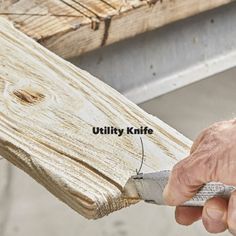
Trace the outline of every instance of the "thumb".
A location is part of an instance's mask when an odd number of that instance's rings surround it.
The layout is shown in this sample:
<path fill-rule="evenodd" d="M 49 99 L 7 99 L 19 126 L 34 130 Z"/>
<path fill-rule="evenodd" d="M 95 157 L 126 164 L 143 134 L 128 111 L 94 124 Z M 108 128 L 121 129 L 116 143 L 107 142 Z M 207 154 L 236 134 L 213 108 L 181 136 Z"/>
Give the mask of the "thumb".
<path fill-rule="evenodd" d="M 168 184 L 166 186 L 163 193 L 164 201 L 169 205 L 173 206 L 177 206 L 192 198 L 197 192 L 202 185 L 210 181 L 211 181 L 212 174 L 214 170 L 214 166 L 208 162 L 210 158 L 201 156 L 198 154 L 193 154 L 179 162 L 173 169 L 169 178 Z M 214 161 L 217 162 L 217 160 Z"/>

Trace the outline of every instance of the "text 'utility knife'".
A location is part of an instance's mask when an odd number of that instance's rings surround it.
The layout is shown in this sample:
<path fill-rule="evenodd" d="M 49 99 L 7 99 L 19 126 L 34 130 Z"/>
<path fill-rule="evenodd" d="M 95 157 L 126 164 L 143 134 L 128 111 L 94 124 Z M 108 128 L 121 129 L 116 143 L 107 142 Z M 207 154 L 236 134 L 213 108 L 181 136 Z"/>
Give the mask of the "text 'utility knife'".
<path fill-rule="evenodd" d="M 161 171 L 153 173 L 143 174 L 139 174 L 135 176 L 131 177 L 131 178 L 128 182 L 125 187 L 127 192 L 132 196 L 137 196 L 141 199 L 149 203 L 153 203 L 159 205 L 165 205 L 163 198 L 163 192 L 168 180 L 170 173 L 169 169 L 165 171 Z M 209 182 L 200 188 L 198 192 L 194 197 L 183 204 L 185 206 L 203 206 L 205 202 L 209 199 L 214 197 L 218 197 L 229 198 L 230 195 L 236 188 L 232 186 L 225 185 L 221 183 L 215 182 Z"/>

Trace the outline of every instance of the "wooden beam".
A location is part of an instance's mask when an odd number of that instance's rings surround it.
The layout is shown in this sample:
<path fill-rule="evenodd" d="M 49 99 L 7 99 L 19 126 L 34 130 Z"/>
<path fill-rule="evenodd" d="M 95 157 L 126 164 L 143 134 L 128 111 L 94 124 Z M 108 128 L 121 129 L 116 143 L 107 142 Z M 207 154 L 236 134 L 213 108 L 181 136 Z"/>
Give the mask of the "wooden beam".
<path fill-rule="evenodd" d="M 0 140 L 0 154 L 9 161 L 23 170 L 44 186 L 52 193 L 71 207 L 87 218 L 99 218 L 111 212 L 135 203 L 137 199 L 126 198 L 123 193 L 123 189 L 128 179 L 136 173 L 136 169 L 140 167 L 142 150 L 140 140 L 141 136 L 144 144 L 145 158 L 142 172 L 150 172 L 170 168 L 179 160 L 187 155 L 191 142 L 186 138 L 160 120 L 148 114 L 110 87 L 86 72 L 65 61 L 15 29 L 8 21 L 0 17 Z M 93 127 L 111 127 L 124 129 L 123 135 L 110 134 L 94 134 Z M 153 134 L 144 134 L 134 135 L 126 133 L 128 127 L 133 128 L 147 127 L 153 130 Z"/>
<path fill-rule="evenodd" d="M 211 0 L 207 1 L 203 0 L 131 0 L 127 1 L 121 0 L 47 0 L 5 0 L 1 3 L 0 14 L 14 22 L 15 26 L 28 35 L 41 43 L 46 47 L 57 54 L 65 58 L 73 57 L 89 51 L 136 35 L 162 26 L 181 19 L 233 2 L 235 0 Z"/>

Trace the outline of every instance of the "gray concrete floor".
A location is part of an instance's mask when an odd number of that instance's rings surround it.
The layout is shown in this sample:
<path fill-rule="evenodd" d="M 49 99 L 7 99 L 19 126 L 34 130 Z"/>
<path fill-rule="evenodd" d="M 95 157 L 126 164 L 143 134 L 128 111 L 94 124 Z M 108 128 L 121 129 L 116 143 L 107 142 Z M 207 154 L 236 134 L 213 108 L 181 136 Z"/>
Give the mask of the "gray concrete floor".
<path fill-rule="evenodd" d="M 46 190 L 25 174 L 12 166 L 12 178 L 9 197 L 6 200 L 5 204 L 9 203 L 10 209 L 8 213 L 5 233 L 0 236 L 49 236 L 53 235 L 62 236 L 68 235 L 73 236 L 120 236 L 147 235 L 151 236 L 162 235 L 170 236 L 189 235 L 208 235 L 203 228 L 200 222 L 188 227 L 179 226 L 175 223 L 174 216 L 174 209 L 167 207 L 162 207 L 141 203 L 136 205 L 112 214 L 108 217 L 95 221 L 85 219 L 73 211 L 50 194 Z M 236 82 L 235 77 L 236 73 L 235 69 L 191 85 L 160 97 L 140 105 L 145 110 L 157 116 L 193 140 L 201 130 L 216 121 L 235 117 L 236 109 Z M 227 232 L 220 235 L 229 235 Z"/>

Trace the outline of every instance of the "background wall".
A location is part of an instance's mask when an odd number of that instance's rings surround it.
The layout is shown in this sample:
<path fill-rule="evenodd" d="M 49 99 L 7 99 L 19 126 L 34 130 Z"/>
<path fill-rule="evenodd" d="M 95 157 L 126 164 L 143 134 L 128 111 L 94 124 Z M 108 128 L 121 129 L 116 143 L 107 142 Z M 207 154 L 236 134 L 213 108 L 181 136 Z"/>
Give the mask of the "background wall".
<path fill-rule="evenodd" d="M 72 59 L 73 63 L 88 71 L 124 94 L 130 99 L 136 103 L 140 103 L 173 90 L 182 86 L 210 76 L 222 71 L 236 66 L 236 2 L 233 3 L 169 25 L 153 31 L 145 33 L 134 38 L 117 43 L 84 55 L 79 58 Z"/>

